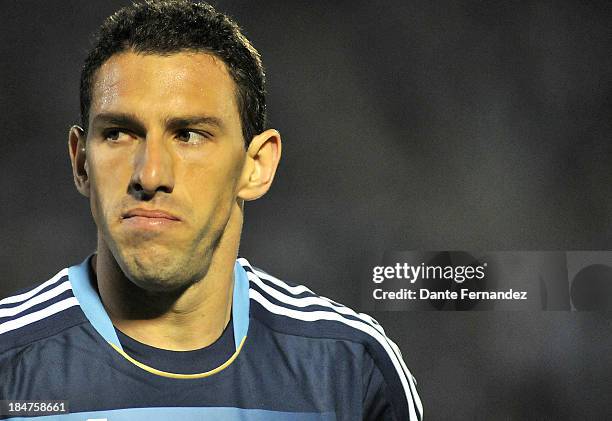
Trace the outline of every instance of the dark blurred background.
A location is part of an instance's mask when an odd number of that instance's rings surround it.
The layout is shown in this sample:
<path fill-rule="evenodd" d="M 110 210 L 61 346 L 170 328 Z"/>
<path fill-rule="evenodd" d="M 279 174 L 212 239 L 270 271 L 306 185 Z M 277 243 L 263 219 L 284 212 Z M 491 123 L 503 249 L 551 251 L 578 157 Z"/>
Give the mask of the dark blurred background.
<path fill-rule="evenodd" d="M 238 20 L 263 56 L 268 76 L 269 124 L 283 133 L 284 155 L 274 187 L 267 197 L 248 205 L 241 255 L 280 278 L 308 285 L 317 292 L 360 310 L 361 294 L 373 262 L 379 262 L 385 250 L 608 250 L 612 244 L 612 94 L 612 11 L 610 2 L 416 1 L 227 1 L 212 2 Z M 95 233 L 87 203 L 73 188 L 66 144 L 68 126 L 78 121 L 78 79 L 93 28 L 126 1 L 57 1 L 3 0 L 0 4 L 0 119 L 2 138 L 0 142 L 0 236 L 1 298 L 14 290 L 49 278 L 63 267 L 79 262 L 95 248 Z M 612 317 L 602 313 L 546 312 L 377 312 L 373 314 L 397 343 L 417 380 L 428 420 L 611 420 L 612 364 Z"/>

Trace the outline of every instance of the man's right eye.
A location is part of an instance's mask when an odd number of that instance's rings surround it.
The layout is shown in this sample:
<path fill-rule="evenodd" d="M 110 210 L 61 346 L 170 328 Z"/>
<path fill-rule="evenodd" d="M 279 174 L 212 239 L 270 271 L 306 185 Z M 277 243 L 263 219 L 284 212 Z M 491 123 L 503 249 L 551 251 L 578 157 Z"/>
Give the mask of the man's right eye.
<path fill-rule="evenodd" d="M 105 140 L 113 142 L 117 142 L 122 140 L 126 140 L 131 137 L 128 133 L 119 129 L 109 129 L 111 130 L 106 130 L 103 134 Z"/>

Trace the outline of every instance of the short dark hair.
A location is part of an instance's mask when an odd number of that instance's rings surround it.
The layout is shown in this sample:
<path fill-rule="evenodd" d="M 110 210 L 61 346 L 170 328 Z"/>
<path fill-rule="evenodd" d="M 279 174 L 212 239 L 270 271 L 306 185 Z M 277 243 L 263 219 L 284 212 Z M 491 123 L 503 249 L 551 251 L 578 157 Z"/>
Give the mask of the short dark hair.
<path fill-rule="evenodd" d="M 142 54 L 157 54 L 164 55 L 182 52 L 201 52 L 213 54 L 223 60 L 237 86 L 237 101 L 244 139 L 247 145 L 253 137 L 264 130 L 266 116 L 265 93 L 265 75 L 260 55 L 243 34 L 239 25 L 226 15 L 215 10 L 211 5 L 202 2 L 196 3 L 186 0 L 146 0 L 121 9 L 106 19 L 97 32 L 95 44 L 88 54 L 81 73 L 80 90 L 80 103 L 81 119 L 84 129 L 88 129 L 89 112 L 92 98 L 92 86 L 95 73 L 111 56 L 126 51 L 132 51 Z"/>

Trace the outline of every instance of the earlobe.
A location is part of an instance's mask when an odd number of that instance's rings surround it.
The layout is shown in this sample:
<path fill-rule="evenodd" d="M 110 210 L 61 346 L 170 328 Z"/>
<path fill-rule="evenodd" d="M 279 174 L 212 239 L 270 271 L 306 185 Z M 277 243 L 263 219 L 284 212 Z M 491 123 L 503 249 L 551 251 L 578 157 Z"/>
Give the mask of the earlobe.
<path fill-rule="evenodd" d="M 264 195 L 270 188 L 276 172 L 281 156 L 281 137 L 279 132 L 273 129 L 269 129 L 252 138 L 247 151 L 247 155 L 241 178 L 242 182 L 238 193 L 238 197 L 245 201 L 254 200 Z"/>
<path fill-rule="evenodd" d="M 84 130 L 79 125 L 75 125 L 70 128 L 68 141 L 69 153 L 71 161 L 75 186 L 80 193 L 86 197 L 89 197 L 89 185 L 88 166 L 86 158 L 86 138 Z"/>

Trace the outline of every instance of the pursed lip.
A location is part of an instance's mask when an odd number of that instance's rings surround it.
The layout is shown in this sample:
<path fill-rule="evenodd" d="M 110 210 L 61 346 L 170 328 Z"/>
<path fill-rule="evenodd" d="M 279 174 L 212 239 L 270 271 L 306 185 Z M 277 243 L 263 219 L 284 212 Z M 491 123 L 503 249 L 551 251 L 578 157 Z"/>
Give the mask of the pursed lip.
<path fill-rule="evenodd" d="M 164 219 L 176 221 L 180 221 L 180 218 L 166 211 L 155 209 L 150 209 L 136 208 L 123 213 L 122 218 L 125 219 L 136 217 L 141 217 L 155 219 Z"/>

